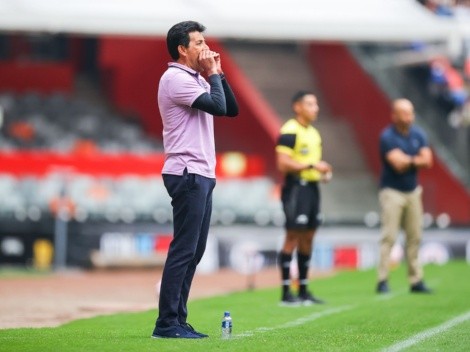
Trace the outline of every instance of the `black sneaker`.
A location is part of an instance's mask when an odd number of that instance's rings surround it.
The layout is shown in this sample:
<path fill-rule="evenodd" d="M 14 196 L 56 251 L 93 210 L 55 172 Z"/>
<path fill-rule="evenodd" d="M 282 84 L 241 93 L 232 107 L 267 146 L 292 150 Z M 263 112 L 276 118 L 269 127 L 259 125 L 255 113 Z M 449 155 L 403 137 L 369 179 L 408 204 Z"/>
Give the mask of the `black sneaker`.
<path fill-rule="evenodd" d="M 423 281 L 420 281 L 416 283 L 412 285 L 411 284 L 410 291 L 412 293 L 428 293 L 426 294 L 432 293 L 432 290 L 427 287 L 424 283 Z"/>
<path fill-rule="evenodd" d="M 200 336 L 200 337 L 204 338 L 208 337 L 208 335 L 203 333 L 201 333 L 195 330 L 189 323 L 185 322 L 186 323 L 181 323 L 181 326 L 187 330 L 195 334 Z"/>
<path fill-rule="evenodd" d="M 299 299 L 299 298 L 293 295 L 289 292 L 283 294 L 280 304 L 282 306 L 300 306 L 302 302 Z"/>
<path fill-rule="evenodd" d="M 378 282 L 376 290 L 377 293 L 382 294 L 390 292 L 390 291 L 387 280 L 383 280 Z"/>
<path fill-rule="evenodd" d="M 164 327 L 165 328 L 159 327 L 155 327 L 155 328 L 151 337 L 154 338 L 180 338 L 193 339 L 202 338 L 202 336 L 187 330 L 187 329 L 180 325 L 174 325 L 176 326 Z"/>
<path fill-rule="evenodd" d="M 303 305 L 308 306 L 314 304 L 322 304 L 326 303 L 322 300 L 318 298 L 317 298 L 309 292 L 308 291 L 303 294 L 299 294 L 299 299 Z"/>

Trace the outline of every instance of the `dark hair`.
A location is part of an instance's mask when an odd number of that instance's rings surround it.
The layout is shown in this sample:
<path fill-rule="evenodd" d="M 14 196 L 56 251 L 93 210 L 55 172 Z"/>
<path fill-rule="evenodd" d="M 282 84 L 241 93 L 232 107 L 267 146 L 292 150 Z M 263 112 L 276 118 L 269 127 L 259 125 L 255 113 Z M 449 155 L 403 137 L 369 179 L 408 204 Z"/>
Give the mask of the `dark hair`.
<path fill-rule="evenodd" d="M 198 32 L 203 32 L 206 28 L 201 24 L 197 22 L 193 21 L 183 21 L 172 26 L 169 30 L 167 34 L 167 45 L 168 51 L 172 59 L 176 61 L 179 57 L 178 46 L 182 45 L 187 48 L 190 42 L 189 33 L 197 31 Z"/>
<path fill-rule="evenodd" d="M 307 95 L 315 95 L 313 92 L 305 90 L 299 90 L 301 91 L 297 91 L 293 96 L 291 100 L 292 104 L 294 104 L 300 101 Z"/>

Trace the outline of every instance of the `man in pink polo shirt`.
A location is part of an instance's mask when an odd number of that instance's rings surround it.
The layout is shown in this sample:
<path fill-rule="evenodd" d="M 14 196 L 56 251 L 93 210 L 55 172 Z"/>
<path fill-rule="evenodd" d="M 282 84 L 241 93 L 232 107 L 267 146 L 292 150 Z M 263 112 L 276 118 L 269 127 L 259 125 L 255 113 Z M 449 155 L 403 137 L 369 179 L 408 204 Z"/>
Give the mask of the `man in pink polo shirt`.
<path fill-rule="evenodd" d="M 220 54 L 210 50 L 203 36 L 204 26 L 194 21 L 184 21 L 173 26 L 169 31 L 167 37 L 167 48 L 174 62 L 168 63 L 168 68 L 161 78 L 158 90 L 158 104 L 163 123 L 163 141 L 165 152 L 165 161 L 162 172 L 164 184 L 172 200 L 174 236 L 170 246 L 161 281 L 159 304 L 159 313 L 152 336 L 156 338 L 202 338 L 208 336 L 194 330 L 187 320 L 187 302 L 196 267 L 204 254 L 209 228 L 212 209 L 212 192 L 215 186 L 215 163 L 216 165 L 213 119 L 214 115 L 234 117 L 238 114 L 238 104 L 222 70 Z"/>

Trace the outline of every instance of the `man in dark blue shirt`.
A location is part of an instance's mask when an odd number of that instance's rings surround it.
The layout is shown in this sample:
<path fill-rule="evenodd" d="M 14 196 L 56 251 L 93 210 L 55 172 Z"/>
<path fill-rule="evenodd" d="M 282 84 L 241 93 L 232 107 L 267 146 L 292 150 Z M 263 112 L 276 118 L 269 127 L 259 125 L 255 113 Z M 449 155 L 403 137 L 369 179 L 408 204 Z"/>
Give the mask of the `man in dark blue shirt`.
<path fill-rule="evenodd" d="M 389 292 L 388 280 L 391 250 L 396 241 L 399 232 L 402 227 L 406 235 L 406 245 L 405 252 L 408 268 L 408 272 L 411 292 L 430 293 L 429 288 L 423 283 L 423 272 L 418 260 L 418 252 L 422 235 L 422 187 L 418 184 L 417 173 L 420 168 L 431 168 L 433 161 L 432 153 L 423 130 L 414 124 L 414 109 L 412 103 L 406 99 L 398 99 L 393 102 L 392 109 L 392 124 L 384 129 L 380 138 L 380 153 L 382 164 L 382 170 L 380 184 L 379 200 L 382 212 L 382 234 L 380 248 L 380 260 L 378 270 L 378 276 L 377 293 L 384 293 Z"/>

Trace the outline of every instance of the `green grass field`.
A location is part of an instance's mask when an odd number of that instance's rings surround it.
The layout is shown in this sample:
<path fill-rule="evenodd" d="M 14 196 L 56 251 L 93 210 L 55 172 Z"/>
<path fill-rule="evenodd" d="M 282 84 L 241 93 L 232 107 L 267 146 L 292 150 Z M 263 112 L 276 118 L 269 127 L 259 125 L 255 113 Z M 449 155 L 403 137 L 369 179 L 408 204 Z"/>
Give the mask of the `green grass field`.
<path fill-rule="evenodd" d="M 80 320 L 55 328 L 0 330 L 0 351 L 177 351 L 340 351 L 470 351 L 470 264 L 460 261 L 441 266 L 429 265 L 425 267 L 426 281 L 435 291 L 432 295 L 409 294 L 405 267 L 400 267 L 392 271 L 390 282 L 392 293 L 381 297 L 375 294 L 375 271 L 349 271 L 312 282 L 311 287 L 318 296 L 326 300 L 328 304 L 305 307 L 278 307 L 279 288 L 238 293 L 190 302 L 190 321 L 197 329 L 210 335 L 207 339 L 194 340 L 150 339 L 156 314 L 156 310 L 139 313 L 120 314 Z M 220 335 L 220 321 L 225 310 L 229 310 L 233 318 L 233 337 L 229 340 L 221 340 Z"/>

